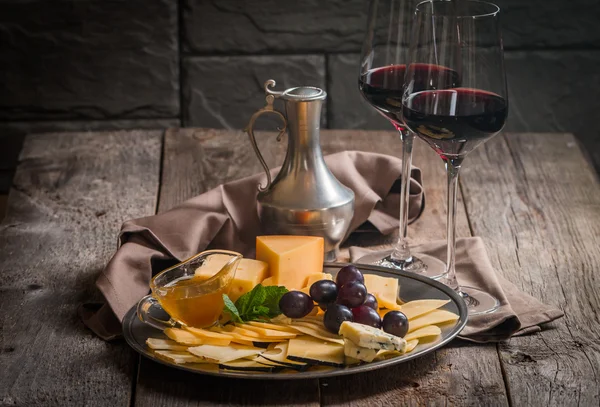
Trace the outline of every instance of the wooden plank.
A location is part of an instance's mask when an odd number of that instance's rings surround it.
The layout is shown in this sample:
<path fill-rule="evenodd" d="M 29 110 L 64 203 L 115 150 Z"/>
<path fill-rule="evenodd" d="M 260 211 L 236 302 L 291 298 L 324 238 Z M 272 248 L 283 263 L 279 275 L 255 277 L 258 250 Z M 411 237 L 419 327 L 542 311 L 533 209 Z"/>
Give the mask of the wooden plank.
<path fill-rule="evenodd" d="M 135 406 L 157 406 L 252 405 L 259 406 L 272 404 L 281 405 L 302 405 L 315 406 L 319 405 L 318 380 L 273 382 L 269 381 L 241 380 L 220 379 L 206 376 L 200 376 L 185 372 L 179 372 L 141 357 L 136 389 Z M 172 129 L 166 132 L 165 141 L 159 211 L 163 211 L 193 196 L 215 187 L 222 183 L 250 175 L 259 171 L 260 167 L 252 152 L 245 148 L 250 143 L 244 133 L 214 130 Z M 271 163 L 276 158 L 281 158 L 281 154 L 272 156 L 267 153 L 266 157 Z M 264 140 L 261 134 L 261 145 Z"/>
<path fill-rule="evenodd" d="M 319 390 L 314 381 L 269 385 L 287 389 L 265 402 L 255 390 L 256 382 L 236 383 L 236 392 L 228 402 L 243 404 L 289 404 L 292 399 L 285 395 L 298 393 L 298 386 L 307 386 L 302 390 L 313 403 L 317 403 L 319 391 L 322 404 L 340 404 L 367 405 L 387 402 L 395 404 L 441 404 L 445 403 L 490 405 L 507 405 L 507 400 L 495 345 L 468 347 L 457 344 L 405 365 L 362 375 L 323 380 Z M 160 210 L 166 209 L 194 195 L 225 182 L 261 171 L 246 135 L 240 132 L 219 130 L 184 129 L 168 131 L 166 139 Z M 428 196 L 426 210 L 421 219 L 411 226 L 409 233 L 415 242 L 445 238 L 445 176 L 441 160 L 427 147 L 419 143 L 415 148 L 415 164 L 422 167 Z M 140 405 L 165 405 L 177 401 L 182 405 L 195 404 L 187 401 L 199 396 L 203 403 L 215 402 L 214 396 L 195 390 L 197 377 L 183 377 L 185 385 L 178 385 L 169 377 L 171 372 L 142 359 L 136 402 Z M 397 134 L 390 132 L 323 130 L 321 142 L 325 154 L 348 149 L 400 154 L 400 144 Z M 274 133 L 264 133 L 258 136 L 260 146 L 270 166 L 282 163 L 285 153 L 285 143 L 276 144 Z M 232 381 L 211 381 L 211 388 L 218 394 L 228 394 Z M 459 236 L 469 235 L 469 227 L 462 204 L 459 211 Z M 377 243 L 388 243 L 391 238 L 385 237 Z M 373 235 L 364 240 L 371 244 Z"/>
<path fill-rule="evenodd" d="M 548 329 L 534 336 L 517 337 L 500 346 L 501 358 L 513 405 L 542 406 L 599 405 L 600 401 L 600 259 L 600 185 L 592 169 L 586 162 L 573 137 L 568 134 L 514 134 L 496 138 L 474 152 L 466 160 L 462 182 L 462 187 L 474 233 L 483 237 L 492 261 L 497 270 L 520 288 L 546 303 L 552 304 L 564 310 L 566 317 L 551 324 Z"/>
<path fill-rule="evenodd" d="M 54 134 L 37 135 L 27 138 L 8 202 L 8 213 L 0 227 L 0 376 L 0 404 L 25 406 L 68 405 L 128 406 L 131 395 L 131 381 L 135 366 L 134 352 L 124 343 L 107 343 L 95 337 L 79 320 L 76 310 L 79 304 L 99 298 L 93 282 L 116 248 L 116 237 L 123 219 L 151 214 L 155 209 L 159 177 L 162 131 L 128 131 L 124 132 Z"/>

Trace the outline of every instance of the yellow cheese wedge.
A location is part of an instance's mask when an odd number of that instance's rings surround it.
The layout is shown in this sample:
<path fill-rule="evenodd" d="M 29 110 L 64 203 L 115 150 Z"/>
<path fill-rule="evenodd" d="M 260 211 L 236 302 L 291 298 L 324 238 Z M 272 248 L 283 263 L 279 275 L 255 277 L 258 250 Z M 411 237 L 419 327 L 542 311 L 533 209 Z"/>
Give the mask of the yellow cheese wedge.
<path fill-rule="evenodd" d="M 256 259 L 268 263 L 270 272 L 272 279 L 272 284 L 277 285 L 284 286 L 290 290 L 299 290 L 304 287 L 309 275 L 322 272 L 324 253 L 324 241 L 322 237 L 304 236 L 258 236 L 256 239 Z"/>
<path fill-rule="evenodd" d="M 458 320 L 459 316 L 451 312 L 444 310 L 435 310 L 409 321 L 409 326 L 408 333 L 413 332 L 428 325 L 442 324 Z"/>
<path fill-rule="evenodd" d="M 364 276 L 365 284 L 367 291 L 375 296 L 379 304 L 379 307 L 395 310 L 399 310 L 401 307 L 397 302 L 399 287 L 398 281 L 396 278 L 384 277 L 372 274 L 365 274 Z"/>
<path fill-rule="evenodd" d="M 429 325 L 415 330 L 405 335 L 404 340 L 409 341 L 415 339 L 430 337 L 435 337 L 441 334 L 441 330 L 438 326 L 434 325 Z"/>
<path fill-rule="evenodd" d="M 400 311 L 406 315 L 409 320 L 439 308 L 450 302 L 450 300 L 416 300 L 401 304 Z"/>
<path fill-rule="evenodd" d="M 272 286 L 277 285 L 274 282 L 274 277 L 269 277 L 265 279 L 260 283 L 264 286 Z"/>
<path fill-rule="evenodd" d="M 240 260 L 235 275 L 229 289 L 228 294 L 232 301 L 236 301 L 242 295 L 250 291 L 258 284 L 268 277 L 268 264 L 262 261 L 244 258 Z M 209 257 L 205 263 L 195 271 L 196 276 L 204 278 L 210 278 L 224 266 L 231 258 L 232 256 L 216 254 Z"/>

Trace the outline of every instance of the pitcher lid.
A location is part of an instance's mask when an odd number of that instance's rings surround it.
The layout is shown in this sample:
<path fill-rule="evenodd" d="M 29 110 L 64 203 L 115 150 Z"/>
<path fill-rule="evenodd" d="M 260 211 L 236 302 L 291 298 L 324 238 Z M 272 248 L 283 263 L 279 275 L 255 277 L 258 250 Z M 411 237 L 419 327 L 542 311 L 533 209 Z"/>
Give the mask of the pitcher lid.
<path fill-rule="evenodd" d="M 328 94 L 322 89 L 316 87 L 308 86 L 301 86 L 299 87 L 289 88 L 281 93 L 280 98 L 285 100 L 296 101 L 306 101 L 325 100 Z"/>

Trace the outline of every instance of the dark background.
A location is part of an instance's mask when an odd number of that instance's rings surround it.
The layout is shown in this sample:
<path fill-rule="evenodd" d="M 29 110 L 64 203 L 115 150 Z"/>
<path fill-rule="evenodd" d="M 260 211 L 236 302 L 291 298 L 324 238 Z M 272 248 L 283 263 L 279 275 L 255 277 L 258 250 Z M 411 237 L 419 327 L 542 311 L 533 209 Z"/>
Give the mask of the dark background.
<path fill-rule="evenodd" d="M 263 105 L 262 84 L 268 78 L 277 79 L 278 86 L 311 85 L 325 87 L 329 95 L 323 127 L 338 128 L 392 129 L 390 125 L 362 101 L 357 89 L 358 56 L 365 28 L 367 0 L 178 0 L 0 0 L 0 195 L 8 190 L 25 133 L 46 131 L 194 126 L 238 129 L 243 127 L 253 112 Z M 594 0 L 497 0 L 502 9 L 510 101 L 510 115 L 506 131 L 574 132 L 596 167 L 600 171 L 600 131 L 596 119 L 600 113 L 600 1 Z"/>

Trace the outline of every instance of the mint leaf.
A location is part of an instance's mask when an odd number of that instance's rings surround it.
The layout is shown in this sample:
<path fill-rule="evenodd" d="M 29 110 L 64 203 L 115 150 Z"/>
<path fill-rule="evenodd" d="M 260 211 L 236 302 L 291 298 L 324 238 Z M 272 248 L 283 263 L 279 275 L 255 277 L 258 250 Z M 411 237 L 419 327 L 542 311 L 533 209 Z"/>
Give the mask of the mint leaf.
<path fill-rule="evenodd" d="M 255 320 L 267 320 L 280 314 L 281 312 L 278 305 L 282 295 L 289 291 L 284 286 L 262 286 L 262 284 L 258 284 L 249 292 L 241 296 L 234 304 L 225 294 L 224 297 L 225 306 L 224 311 L 232 315 L 232 319 L 236 322 L 245 322 Z"/>
<path fill-rule="evenodd" d="M 283 286 L 270 286 L 266 287 L 265 286 L 266 298 L 263 304 L 264 306 L 268 308 L 268 312 L 267 317 L 271 318 L 281 314 L 281 310 L 279 308 L 279 302 L 281 298 L 288 290 Z"/>
<path fill-rule="evenodd" d="M 224 307 L 223 311 L 229 314 L 234 322 L 243 322 L 240 316 L 238 309 L 228 296 L 227 294 L 223 294 Z"/>
<path fill-rule="evenodd" d="M 261 305 L 265 301 L 266 297 L 266 292 L 265 287 L 260 284 L 258 284 L 249 292 L 243 295 L 236 301 L 235 305 L 239 311 L 242 317 L 247 314 L 256 306 Z"/>

